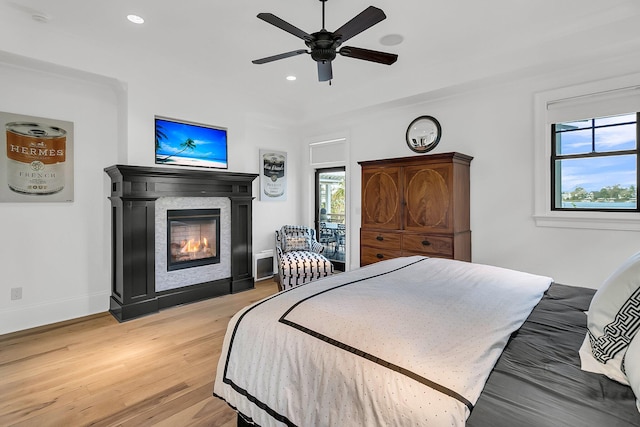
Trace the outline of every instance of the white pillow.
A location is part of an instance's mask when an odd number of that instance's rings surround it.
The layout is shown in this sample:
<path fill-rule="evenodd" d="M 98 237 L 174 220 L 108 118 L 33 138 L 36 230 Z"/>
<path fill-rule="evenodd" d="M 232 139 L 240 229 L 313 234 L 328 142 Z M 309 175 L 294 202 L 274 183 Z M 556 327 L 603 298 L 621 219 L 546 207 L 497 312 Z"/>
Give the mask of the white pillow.
<path fill-rule="evenodd" d="M 311 251 L 311 243 L 310 236 L 285 236 L 285 241 L 284 250 L 285 252 L 294 251 Z"/>
<path fill-rule="evenodd" d="M 636 335 L 627 349 L 624 365 L 626 374 L 630 385 L 634 392 L 636 397 L 636 404 L 640 413 L 640 334 L 636 334 Z"/>
<path fill-rule="evenodd" d="M 623 263 L 603 284 L 596 292 L 590 304 L 587 321 L 588 333 L 580 352 L 582 370 L 604 374 L 608 377 L 627 385 L 628 381 L 622 370 L 622 361 L 630 342 L 640 327 L 640 251 Z"/>

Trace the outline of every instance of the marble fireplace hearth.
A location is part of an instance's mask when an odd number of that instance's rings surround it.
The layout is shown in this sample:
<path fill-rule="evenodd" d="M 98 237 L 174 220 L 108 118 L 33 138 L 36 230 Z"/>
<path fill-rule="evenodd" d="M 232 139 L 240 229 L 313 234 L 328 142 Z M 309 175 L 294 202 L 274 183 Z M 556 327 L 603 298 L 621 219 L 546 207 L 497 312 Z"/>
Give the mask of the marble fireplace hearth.
<path fill-rule="evenodd" d="M 124 165 L 115 165 L 104 169 L 111 179 L 112 241 L 112 295 L 110 301 L 110 313 L 120 321 L 125 321 L 172 306 L 251 289 L 255 286 L 252 271 L 252 183 L 258 175 L 220 171 L 148 167 Z M 165 272 L 155 272 L 159 268 L 166 268 L 162 261 L 157 259 L 163 252 L 166 243 L 159 238 L 157 224 L 167 206 L 185 202 L 197 205 L 213 204 L 213 208 L 222 206 L 226 223 L 222 223 L 226 241 L 221 250 L 223 262 L 212 267 L 212 271 L 195 267 L 194 275 L 205 274 L 194 284 L 184 280 L 185 285 L 165 283 Z M 164 247 L 160 250 L 156 247 L 158 243 Z"/>

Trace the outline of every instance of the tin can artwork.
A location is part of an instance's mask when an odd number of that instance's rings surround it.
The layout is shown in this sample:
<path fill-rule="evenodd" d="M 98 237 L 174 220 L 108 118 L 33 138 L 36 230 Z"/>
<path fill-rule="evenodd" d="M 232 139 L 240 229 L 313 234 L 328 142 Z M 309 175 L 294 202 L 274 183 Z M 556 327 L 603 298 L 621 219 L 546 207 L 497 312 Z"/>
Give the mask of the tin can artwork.
<path fill-rule="evenodd" d="M 18 193 L 34 195 L 47 195 L 59 192 L 64 188 L 65 180 L 66 142 L 67 132 L 61 128 L 33 122 L 12 122 L 6 124 L 7 182 L 11 190 Z"/>
<path fill-rule="evenodd" d="M 266 196 L 273 198 L 279 197 L 283 195 L 285 191 L 285 156 L 280 154 L 272 153 L 265 153 L 263 156 L 263 191 Z"/>

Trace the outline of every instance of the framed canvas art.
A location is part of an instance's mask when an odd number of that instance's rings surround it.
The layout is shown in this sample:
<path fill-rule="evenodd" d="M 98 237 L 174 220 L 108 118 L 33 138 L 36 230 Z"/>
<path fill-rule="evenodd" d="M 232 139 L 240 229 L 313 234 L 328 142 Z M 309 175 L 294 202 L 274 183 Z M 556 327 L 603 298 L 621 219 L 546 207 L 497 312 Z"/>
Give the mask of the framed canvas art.
<path fill-rule="evenodd" d="M 0 126 L 2 130 L 0 141 L 4 151 L 0 165 L 0 202 L 73 202 L 74 190 L 73 148 L 74 126 L 72 122 L 0 111 Z"/>
<path fill-rule="evenodd" d="M 279 201 L 286 200 L 287 182 L 287 153 L 278 151 L 270 150 L 260 149 L 260 201 Z"/>

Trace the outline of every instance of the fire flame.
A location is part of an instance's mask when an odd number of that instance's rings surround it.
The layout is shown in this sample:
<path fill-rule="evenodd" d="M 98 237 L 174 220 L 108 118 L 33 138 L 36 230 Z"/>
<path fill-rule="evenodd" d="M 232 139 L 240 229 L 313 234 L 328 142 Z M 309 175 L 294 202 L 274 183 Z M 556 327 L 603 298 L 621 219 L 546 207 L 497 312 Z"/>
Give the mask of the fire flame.
<path fill-rule="evenodd" d="M 205 249 L 209 247 L 207 239 L 203 237 L 203 241 L 191 239 L 185 243 L 183 245 L 180 250 L 180 253 L 187 253 L 198 252 Z"/>

